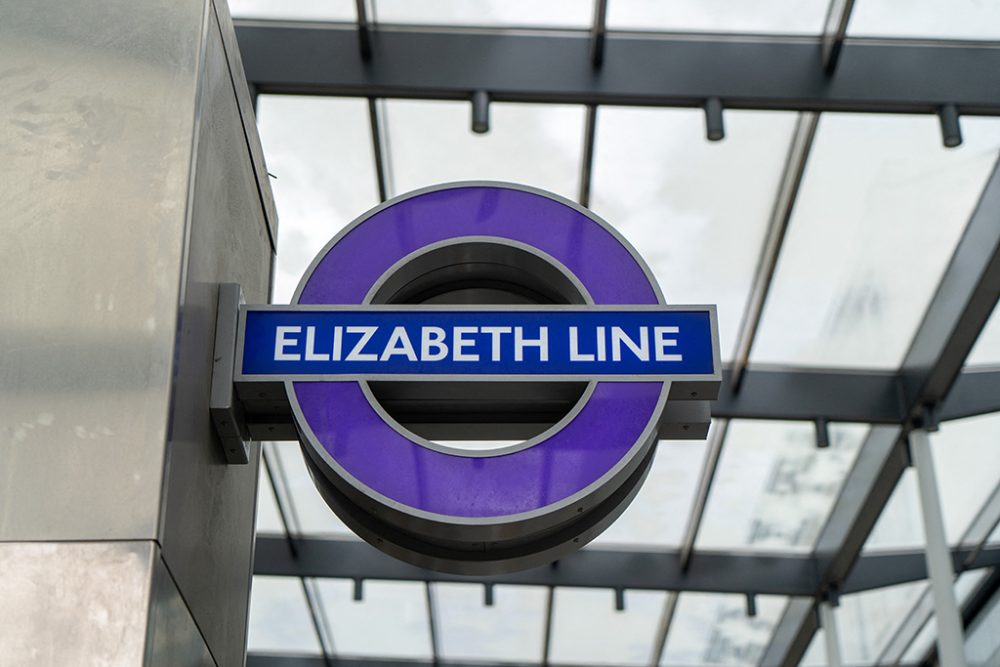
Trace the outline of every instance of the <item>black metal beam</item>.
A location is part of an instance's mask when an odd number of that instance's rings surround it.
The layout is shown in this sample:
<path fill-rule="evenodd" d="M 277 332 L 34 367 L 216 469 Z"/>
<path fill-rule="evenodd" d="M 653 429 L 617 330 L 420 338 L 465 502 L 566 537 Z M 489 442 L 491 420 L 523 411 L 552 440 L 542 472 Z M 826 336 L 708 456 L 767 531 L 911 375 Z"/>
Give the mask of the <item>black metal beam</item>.
<path fill-rule="evenodd" d="M 371 44 L 371 60 L 361 59 L 356 25 L 255 21 L 235 22 L 248 81 L 264 93 L 310 94 L 467 100 L 474 90 L 487 90 L 494 101 L 702 107 L 708 98 L 718 98 L 726 109 L 774 109 L 812 111 L 935 113 L 945 104 L 955 104 L 962 114 L 1000 115 L 1000 89 L 995 84 L 995 72 L 1000 70 L 1000 47 L 980 44 L 932 44 L 901 40 L 852 39 L 844 42 L 835 73 L 824 74 L 822 38 L 743 36 L 690 36 L 609 33 L 605 38 L 601 68 L 592 66 L 590 32 L 537 33 L 380 27 Z"/>
<path fill-rule="evenodd" d="M 921 580 L 928 578 L 924 551 L 894 551 L 866 554 L 860 558 L 839 590 L 841 594 L 852 593 Z M 953 567 L 956 572 L 1000 566 L 1000 546 L 994 545 L 981 547 L 960 547 L 952 550 Z"/>
<path fill-rule="evenodd" d="M 337 658 L 336 667 L 545 667 L 544 663 L 524 663 L 479 661 L 471 662 L 444 660 L 438 662 L 385 658 Z M 246 667 L 325 667 L 322 659 L 316 656 L 304 655 L 257 653 L 250 653 L 247 658 Z M 918 667 L 915 665 L 901 664 L 896 667 Z M 672 667 L 685 667 L 679 664 Z"/>
<path fill-rule="evenodd" d="M 902 441 L 903 431 L 901 427 L 874 426 L 862 445 L 855 463 L 848 475 L 814 548 L 819 579 L 816 596 L 798 604 L 793 613 L 785 612 L 759 665 L 763 667 L 792 667 L 799 664 L 817 629 L 817 613 L 815 601 L 824 590 L 841 585 L 858 558 L 864 543 L 908 463 L 908 458 Z"/>
<path fill-rule="evenodd" d="M 902 428 L 879 425 L 873 428 L 863 444 L 826 523 L 816 543 L 815 550 L 823 585 L 839 585 L 846 578 L 859 554 L 863 545 L 904 470 L 910 464 L 902 439 Z"/>
<path fill-rule="evenodd" d="M 757 664 L 761 667 L 785 667 L 789 665 L 796 665 L 807 650 L 814 634 L 818 627 L 818 620 L 813 600 L 809 598 L 797 598 L 789 601 L 774 631 Z"/>
<path fill-rule="evenodd" d="M 954 253 L 901 367 L 903 387 L 912 418 L 920 418 L 926 405 L 940 407 L 955 382 L 967 356 L 994 309 L 1000 294 L 1000 160 L 994 168 L 963 235 Z"/>
<path fill-rule="evenodd" d="M 559 561 L 557 567 L 546 566 L 516 573 L 491 577 L 473 577 L 441 573 L 409 565 L 384 554 L 361 541 L 317 538 L 301 538 L 296 541 L 297 557 L 291 556 L 284 538 L 261 536 L 256 540 L 255 575 L 358 579 L 399 580 L 603 588 L 616 589 L 752 593 L 782 595 L 809 595 L 816 589 L 815 561 L 807 556 L 736 553 L 696 552 L 686 570 L 681 567 L 679 551 L 610 550 L 598 549 L 583 550 Z"/>
<path fill-rule="evenodd" d="M 724 371 L 719 398 L 710 404 L 714 419 L 757 419 L 813 421 L 818 420 L 883 424 L 902 424 L 907 416 L 899 377 L 892 373 L 751 368 L 744 375 L 743 387 L 738 394 L 732 390 L 730 371 Z M 256 383 L 251 391 L 245 387 L 237 391 L 245 410 L 251 437 L 260 440 L 295 440 L 297 435 L 283 386 Z M 1000 411 L 1000 370 L 970 370 L 960 374 L 940 413 L 942 421 Z"/>
<path fill-rule="evenodd" d="M 837 63 L 846 37 L 847 29 L 855 0 L 830 0 L 822 38 L 823 48 L 823 64 L 826 72 L 831 73 L 836 70 Z"/>
<path fill-rule="evenodd" d="M 744 373 L 741 387 L 738 393 L 733 391 L 730 371 L 725 371 L 719 397 L 712 405 L 712 417 L 734 419 L 780 419 L 813 421 L 820 417 L 832 421 L 896 424 L 902 422 L 899 382 L 893 373 L 803 370 L 752 368 Z"/>
<path fill-rule="evenodd" d="M 478 662 L 471 663 L 458 661 L 426 661 L 386 658 L 337 658 L 335 667 L 439 667 L 443 665 L 450 667 L 539 667 L 539 664 L 515 663 L 504 662 L 500 663 Z M 323 660 L 317 656 L 282 654 L 250 653 L 247 657 L 246 667 L 325 667 Z"/>
<path fill-rule="evenodd" d="M 560 561 L 556 567 L 547 566 L 516 573 L 491 577 L 473 577 L 447 574 L 415 567 L 396 560 L 357 540 L 322 538 L 299 538 L 296 542 L 298 556 L 292 556 L 284 537 L 259 536 L 256 544 L 255 575 L 336 578 L 354 580 L 394 580 L 571 587 L 782 595 L 814 598 L 820 593 L 823 582 L 818 559 L 810 556 L 787 555 L 747 552 L 694 552 L 686 571 L 682 566 L 680 549 L 668 551 L 591 549 L 578 552 Z M 923 552 L 918 550 L 862 555 L 840 587 L 841 592 L 856 592 L 925 579 L 927 575 Z M 1000 566 L 1000 546 L 989 546 L 977 551 L 975 547 L 956 548 L 952 554 L 958 570 Z"/>
<path fill-rule="evenodd" d="M 988 370 L 979 370 L 969 369 L 961 373 L 944 401 L 939 414 L 940 421 L 944 421 L 968 417 L 1000 411 L 1000 371 L 994 369 Z"/>

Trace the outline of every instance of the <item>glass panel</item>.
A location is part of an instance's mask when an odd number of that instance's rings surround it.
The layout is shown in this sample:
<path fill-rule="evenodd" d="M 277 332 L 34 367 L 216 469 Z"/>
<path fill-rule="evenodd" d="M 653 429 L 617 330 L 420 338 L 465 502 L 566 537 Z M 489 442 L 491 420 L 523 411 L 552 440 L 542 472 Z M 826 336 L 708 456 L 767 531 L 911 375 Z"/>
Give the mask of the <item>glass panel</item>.
<path fill-rule="evenodd" d="M 943 149 L 938 120 L 931 116 L 882 116 L 858 114 L 823 114 L 751 359 L 756 362 L 817 366 L 898 368 L 992 169 L 1000 142 L 1000 119 L 963 119 L 964 144 L 956 149 Z"/>
<path fill-rule="evenodd" d="M 596 134 L 592 209 L 616 227 L 638 250 L 654 272 L 668 301 L 676 303 L 714 303 L 719 305 L 720 336 L 723 360 L 729 360 L 752 281 L 796 118 L 794 113 L 733 111 L 726 114 L 727 138 L 716 144 L 705 139 L 704 114 L 698 111 L 618 108 L 600 108 Z"/>
<path fill-rule="evenodd" d="M 363 601 L 353 600 L 353 582 L 342 580 L 319 580 L 320 596 L 329 621 L 331 632 L 338 654 L 352 656 L 384 656 L 415 659 L 431 659 L 431 649 L 424 583 L 417 582 L 401 582 L 367 581 L 363 582 Z"/>
<path fill-rule="evenodd" d="M 548 0 L 541 2 L 534 0 L 424 0 L 417 2 L 410 0 L 374 0 L 376 20 L 386 23 L 400 23 L 491 26 L 590 27 L 593 17 L 593 0 Z"/>
<path fill-rule="evenodd" d="M 303 534 L 324 535 L 353 536 L 353 534 L 334 513 L 319 494 L 308 471 L 301 451 L 295 442 L 276 443 L 275 449 L 291 495 L 292 507 L 289 511 L 294 514 L 290 518 L 291 526 L 298 526 Z"/>
<path fill-rule="evenodd" d="M 800 663 L 800 667 L 827 667 L 827 660 L 824 629 L 820 628 L 816 632 Z"/>
<path fill-rule="evenodd" d="M 903 664 L 921 664 L 936 641 L 937 633 L 936 619 L 932 617 L 924 625 L 905 652 L 902 658 Z M 954 587 L 956 598 L 960 608 L 962 607 L 990 571 L 985 569 L 964 572 L 956 579 Z M 930 598 L 930 592 L 927 588 L 924 593 L 925 598 Z M 976 664 L 973 660 L 970 664 Z"/>
<path fill-rule="evenodd" d="M 971 351 L 966 363 L 969 366 L 1000 365 L 1000 307 L 996 307 Z"/>
<path fill-rule="evenodd" d="M 681 593 L 661 663 L 665 667 L 672 665 L 685 665 L 693 667 L 703 665 L 755 665 L 767 645 L 787 603 L 787 598 L 775 596 L 756 596 L 757 614 L 753 617 L 747 616 L 746 596 L 697 593 Z"/>
<path fill-rule="evenodd" d="M 351 0 L 229 0 L 229 6 L 233 18 L 340 21 L 354 22 L 356 18 L 355 3 Z"/>
<path fill-rule="evenodd" d="M 750 2 L 733 0 L 610 0 L 607 19 L 609 28 L 648 30 L 687 31 L 818 34 L 822 31 L 828 0 L 757 0 Z"/>
<path fill-rule="evenodd" d="M 830 509 L 868 431 L 868 426 L 849 424 L 831 424 L 830 429 L 831 446 L 823 449 L 817 448 L 815 428 L 812 423 L 795 422 L 733 420 L 730 424 L 697 542 L 698 548 L 717 549 L 734 548 L 787 549 L 795 551 L 809 551 L 825 522 Z"/>
<path fill-rule="evenodd" d="M 367 103 L 357 99 L 279 96 L 260 96 L 258 104 L 258 124 L 269 171 L 275 176 L 271 181 L 280 222 L 278 226 L 278 250 L 275 269 L 273 303 L 288 303 L 305 269 L 314 257 L 341 228 L 378 203 Z"/>
<path fill-rule="evenodd" d="M 925 542 L 919 500 L 915 470 L 911 467 L 905 470 L 865 543 L 863 551 L 922 548 Z"/>
<path fill-rule="evenodd" d="M 284 533 L 284 526 L 282 525 L 273 489 L 262 463 L 259 471 L 260 475 L 257 498 L 256 533 Z"/>
<path fill-rule="evenodd" d="M 971 625 L 967 633 L 966 652 L 969 667 L 994 667 L 1000 663 L 1000 594 L 997 594 L 987 605 Z"/>
<path fill-rule="evenodd" d="M 972 522 L 1000 481 L 1000 453 L 997 448 L 1000 443 L 1000 413 L 942 423 L 939 433 L 931 433 L 931 444 L 944 516 L 946 535 L 950 545 L 959 543 Z"/>
<path fill-rule="evenodd" d="M 253 576 L 248 635 L 248 652 L 288 652 L 317 654 L 321 652 L 309 612 L 300 579 L 291 577 Z"/>
<path fill-rule="evenodd" d="M 919 581 L 841 597 L 840 604 L 834 611 L 839 630 L 842 657 L 845 664 L 872 665 L 896 629 L 916 602 L 927 586 L 927 582 Z"/>
<path fill-rule="evenodd" d="M 649 473 L 635 500 L 615 522 L 591 544 L 606 547 L 610 545 L 679 546 L 682 540 L 703 464 L 706 449 L 705 442 L 660 441 Z"/>
<path fill-rule="evenodd" d="M 940 431 L 931 434 L 931 446 L 948 542 L 953 545 L 959 544 L 975 518 L 1000 481 L 1000 458 L 996 454 L 996 445 L 1000 438 L 1000 413 L 942 423 Z M 908 548 L 920 548 L 925 544 L 915 469 L 909 468 L 904 473 L 877 522 L 865 546 L 865 550 Z"/>
<path fill-rule="evenodd" d="M 904 654 L 902 660 L 905 664 L 922 664 L 925 657 L 936 641 L 937 629 L 935 618 L 931 618 L 924 625 Z"/>
<path fill-rule="evenodd" d="M 848 36 L 876 36 L 975 39 L 1000 39 L 1000 4 L 990 0 L 858 0 L 854 6 L 848 30 Z"/>
<path fill-rule="evenodd" d="M 624 611 L 615 610 L 614 591 L 604 589 L 556 588 L 555 592 L 551 655 L 551 662 L 558 664 L 615 665 L 648 665 L 652 654 L 652 643 L 664 607 L 666 593 L 651 591 L 626 591 Z"/>
<path fill-rule="evenodd" d="M 574 106 L 511 104 L 495 103 L 490 105 L 491 126 L 488 134 L 478 135 L 471 132 L 471 104 L 462 102 L 387 100 L 386 128 L 395 194 L 434 184 L 467 180 L 498 180 L 529 184 L 575 199 L 577 194 L 583 136 L 584 108 Z"/>
<path fill-rule="evenodd" d="M 538 662 L 541 656 L 545 622 L 547 590 L 541 587 L 509 586 L 496 586 L 494 590 L 494 607 L 484 605 L 484 586 L 465 584 L 432 584 L 431 589 L 434 597 L 441 657 L 447 660 L 482 660 Z"/>

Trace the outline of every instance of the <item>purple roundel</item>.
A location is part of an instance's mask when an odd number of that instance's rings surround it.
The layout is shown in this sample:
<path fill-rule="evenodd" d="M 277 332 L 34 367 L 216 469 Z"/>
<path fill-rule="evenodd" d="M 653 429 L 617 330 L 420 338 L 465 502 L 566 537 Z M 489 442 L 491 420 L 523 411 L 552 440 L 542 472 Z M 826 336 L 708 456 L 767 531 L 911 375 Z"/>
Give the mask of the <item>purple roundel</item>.
<path fill-rule="evenodd" d="M 610 479 L 637 465 L 648 444 L 667 390 L 663 382 L 598 382 L 575 417 L 531 447 L 492 456 L 468 455 L 429 448 L 386 419 L 372 404 L 359 382 L 291 382 L 289 396 L 314 457 L 322 460 L 342 483 L 376 502 L 413 516 L 461 524 L 515 520 L 526 515 L 536 516 L 584 498 Z M 492 237 L 525 244 L 555 258 L 578 279 L 596 304 L 655 304 L 663 302 L 650 273 L 632 249 L 606 225 L 574 204 L 534 190 L 499 183 L 458 184 L 420 191 L 390 202 L 364 216 L 328 244 L 301 280 L 293 304 L 362 304 L 374 286 L 401 259 L 428 246 L 465 237 Z"/>

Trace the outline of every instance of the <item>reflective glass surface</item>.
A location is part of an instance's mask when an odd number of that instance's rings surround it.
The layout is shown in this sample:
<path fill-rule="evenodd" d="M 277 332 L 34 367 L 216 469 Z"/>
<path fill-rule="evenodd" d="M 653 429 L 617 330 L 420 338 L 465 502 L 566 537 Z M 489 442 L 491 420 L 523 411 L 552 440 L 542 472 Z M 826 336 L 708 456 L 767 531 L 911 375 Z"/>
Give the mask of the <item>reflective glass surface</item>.
<path fill-rule="evenodd" d="M 1000 119 L 962 117 L 963 146 L 945 150 L 936 116 L 823 114 L 751 356 L 752 364 L 896 370 L 907 351 L 1000 151 Z M 662 651 L 661 665 L 755 665 L 769 642 L 787 599 L 758 595 L 756 616 L 748 616 L 745 596 L 682 592 L 665 646 L 655 646 L 667 598 L 665 592 L 625 591 L 625 611 L 616 611 L 613 590 L 496 585 L 494 606 L 486 606 L 480 584 L 365 581 L 362 601 L 353 600 L 353 581 L 318 580 L 318 601 L 339 656 L 431 661 L 435 635 L 442 661 L 539 663 L 543 660 L 549 595 L 553 602 L 548 660 L 555 665 L 646 665 Z M 718 303 L 723 360 L 730 360 L 772 211 L 797 114 L 789 112 L 725 111 L 726 140 L 708 143 L 701 109 L 598 108 L 589 205 L 627 238 L 650 265 L 670 303 Z M 695 548 L 804 554 L 813 547 L 868 432 L 867 425 L 831 424 L 832 447 L 817 449 L 813 423 L 736 420 L 730 424 Z M 586 109 L 577 105 L 491 103 L 489 134 L 472 134 L 468 101 L 379 100 L 388 195 L 449 181 L 486 179 L 525 183 L 576 200 L 580 195 Z M 330 237 L 379 201 L 368 104 L 364 98 L 260 96 L 258 121 L 280 219 L 273 300 L 288 302 L 305 267 Z M 829 0 L 608 0 L 608 29 L 819 35 Z M 968 542 L 999 508 L 984 505 L 1000 483 L 1000 414 L 945 423 L 931 441 L 949 543 Z M 676 549 L 683 540 L 704 460 L 705 442 L 659 442 L 654 463 L 636 501 L 589 548 Z M 911 629 L 904 621 L 922 610 L 926 581 L 845 596 L 837 612 L 845 664 L 867 665 L 905 650 L 904 662 L 923 660 L 936 635 L 935 619 Z M 507 28 L 589 28 L 594 1 L 464 0 L 367 0 L 374 23 Z M 856 0 L 848 35 L 1000 40 L 1000 4 L 973 0 Z M 320 649 L 299 578 L 254 577 L 249 651 L 318 655 Z M 269 443 L 269 457 L 292 532 L 315 537 L 352 535 L 319 497 L 295 443 Z M 924 541 L 915 471 L 907 469 L 865 545 L 866 551 L 921 547 Z M 355 21 L 355 3 L 347 0 L 232 0 L 235 17 Z M 972 368 L 1000 364 L 1000 315 L 994 314 L 967 361 Z M 258 533 L 281 533 L 283 526 L 269 478 L 262 470 L 257 505 Z M 997 643 L 981 640 L 996 628 L 996 605 L 968 633 L 986 664 Z M 955 584 L 960 601 L 973 592 L 987 570 L 964 573 Z M 826 665 L 822 630 L 817 633 L 802 665 Z M 989 540 L 1000 542 L 1000 526 Z"/>
<path fill-rule="evenodd" d="M 355 3 L 351 0 L 228 0 L 231 13 L 234 18 L 334 21 L 356 21 Z"/>
<path fill-rule="evenodd" d="M 700 475 L 706 450 L 705 442 L 671 441 L 660 441 L 649 473 L 635 500 L 610 527 L 593 541 L 592 545 L 607 548 L 617 545 L 639 545 L 649 547 L 677 546 L 681 544 Z"/>
<path fill-rule="evenodd" d="M 551 662 L 558 664 L 614 665 L 648 665 L 651 658 L 652 643 L 666 597 L 664 592 L 638 591 L 625 591 L 625 609 L 616 611 L 613 591 L 604 589 L 555 588 Z"/>
<path fill-rule="evenodd" d="M 389 100 L 386 104 L 385 129 L 388 141 L 393 188 L 391 194 L 400 194 L 425 186 L 456 181 L 477 180 L 497 180 L 528 184 L 574 199 L 577 195 L 582 144 L 584 108 L 571 106 L 512 104 L 490 104 L 490 131 L 486 134 L 474 134 L 471 130 L 471 104 L 464 102 Z"/>
<path fill-rule="evenodd" d="M 972 623 L 967 632 L 966 652 L 971 667 L 986 667 L 997 664 L 1000 654 L 1000 596 L 994 595 L 993 599 L 988 602 L 982 614 Z"/>
<path fill-rule="evenodd" d="M 652 269 L 668 302 L 693 304 L 718 303 L 720 333 L 723 361 L 730 358 L 753 278 L 796 118 L 796 114 L 771 112 L 727 112 L 725 117 L 727 136 L 722 142 L 708 142 L 705 137 L 704 114 L 695 110 L 675 110 L 602 107 L 598 113 L 591 200 L 593 210 L 614 225 L 635 246 Z"/>
<path fill-rule="evenodd" d="M 994 165 L 1000 141 L 1000 122 L 992 119 L 965 119 L 965 143 L 957 149 L 943 148 L 937 119 L 931 116 L 877 116 L 861 114 L 823 114 L 751 357 L 754 362 L 830 367 L 866 367 L 894 369 L 899 366 Z"/>
<path fill-rule="evenodd" d="M 761 656 L 787 603 L 787 598 L 775 596 L 756 596 L 756 616 L 749 616 L 745 596 L 697 593 L 681 593 L 660 666 L 681 665 L 693 667 L 704 665 L 755 665 Z"/>
<path fill-rule="evenodd" d="M 848 31 L 848 36 L 907 37 L 919 38 L 995 40 L 1000 39 L 1000 3 L 980 0 L 856 0 Z"/>
<path fill-rule="evenodd" d="M 378 21 L 388 23 L 429 24 L 483 26 L 552 27 L 584 28 L 590 25 L 593 15 L 593 0 L 548 0 L 541 2 L 530 0 L 424 0 L 417 2 L 410 0 L 373 0 L 374 14 Z"/>
<path fill-rule="evenodd" d="M 813 423 L 734 420 L 730 424 L 706 508 L 696 547 L 712 549 L 739 548 L 806 551 L 811 548 L 824 524 L 842 483 L 868 430 L 866 425 L 833 424 L 830 429 L 831 447 L 821 449 L 816 446 L 816 432 Z"/>
<path fill-rule="evenodd" d="M 253 576 L 248 636 L 248 650 L 252 652 L 274 652 L 320 654 L 320 647 L 309 612 L 301 580 L 291 577 Z"/>
<path fill-rule="evenodd" d="M 935 616 L 931 616 L 921 629 L 907 648 L 902 657 L 904 664 L 915 664 L 923 662 L 934 645 L 937 638 L 937 624 Z M 954 587 L 956 600 L 961 610 L 970 596 L 990 573 L 988 569 L 965 571 L 957 577 Z M 970 656 L 970 665 L 980 665 L 984 666 L 989 663 L 975 661 L 974 657 Z M 967 652 L 971 646 L 972 633 L 967 634 Z M 923 593 L 925 599 L 930 599 L 930 590 L 928 586 Z"/>
<path fill-rule="evenodd" d="M 314 257 L 336 233 L 355 218 L 378 203 L 367 103 L 360 99 L 280 96 L 263 95 L 258 99 L 258 125 L 266 158 L 279 219 L 273 298 L 273 303 L 288 303 L 305 269 Z"/>
<path fill-rule="evenodd" d="M 285 532 L 280 516 L 272 485 L 271 485 L 263 465 L 261 463 L 260 472 L 261 477 L 258 484 L 256 524 L 257 534 L 280 533 Z"/>
<path fill-rule="evenodd" d="M 330 627 L 330 634 L 339 655 L 356 656 L 387 656 L 426 660 L 432 658 L 425 590 L 425 584 L 414 582 L 363 581 L 363 600 L 354 600 L 354 584 L 350 581 L 329 579 L 318 581 L 319 592 Z"/>
<path fill-rule="evenodd" d="M 942 423 L 940 431 L 931 434 L 931 448 L 942 507 L 946 536 L 950 544 L 959 544 L 986 501 L 1000 483 L 1000 458 L 995 447 L 1000 439 L 1000 415 L 994 414 Z M 866 542 L 865 549 L 919 548 L 925 543 L 915 469 L 907 468 Z"/>
<path fill-rule="evenodd" d="M 823 23 L 828 3 L 824 0 L 763 0 L 755 2 L 744 2 L 740 0 L 609 0 L 607 23 L 609 28 L 638 30 L 728 32 L 818 34 L 822 31 Z"/>
<path fill-rule="evenodd" d="M 496 586 L 494 590 L 494 606 L 486 606 L 484 588 L 476 584 L 431 584 L 431 590 L 438 624 L 441 658 L 451 660 L 465 660 L 538 662 L 541 656 L 545 621 L 547 593 L 542 587 Z"/>
<path fill-rule="evenodd" d="M 841 604 L 833 610 L 840 635 L 842 657 L 845 664 L 873 664 L 897 627 L 927 586 L 926 582 L 914 582 L 841 597 Z"/>
<path fill-rule="evenodd" d="M 991 316 L 971 351 L 967 360 L 967 366 L 989 366 L 1000 365 L 1000 308 L 995 307 Z"/>
<path fill-rule="evenodd" d="M 287 489 L 290 499 L 289 515 L 290 529 L 294 532 L 299 531 L 304 534 L 321 535 L 354 536 L 332 511 L 320 495 L 307 469 L 303 455 L 296 442 L 275 443 L 274 471 L 277 481 Z"/>

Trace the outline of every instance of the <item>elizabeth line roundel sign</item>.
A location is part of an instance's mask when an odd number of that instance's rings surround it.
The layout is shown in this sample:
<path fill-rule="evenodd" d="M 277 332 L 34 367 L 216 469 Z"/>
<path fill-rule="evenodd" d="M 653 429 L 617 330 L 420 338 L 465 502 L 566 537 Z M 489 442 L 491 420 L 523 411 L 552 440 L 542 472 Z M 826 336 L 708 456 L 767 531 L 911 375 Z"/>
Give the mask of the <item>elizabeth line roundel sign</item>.
<path fill-rule="evenodd" d="M 394 198 L 357 219 L 322 249 L 304 275 L 289 306 L 241 306 L 236 356 L 236 382 L 284 382 L 309 469 L 323 498 L 350 528 L 381 550 L 414 564 L 455 573 L 494 574 L 545 564 L 583 545 L 605 529 L 633 499 L 647 472 L 668 402 L 715 399 L 721 377 L 715 306 L 668 306 L 648 268 L 627 242 L 594 214 L 560 197 L 524 186 L 487 182 L 437 186 Z"/>

